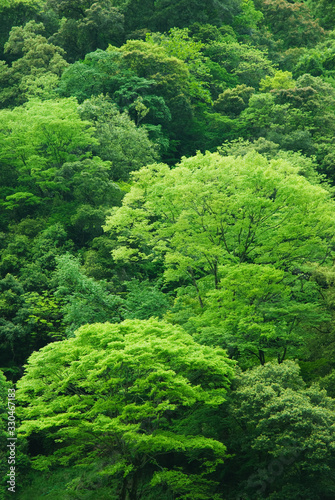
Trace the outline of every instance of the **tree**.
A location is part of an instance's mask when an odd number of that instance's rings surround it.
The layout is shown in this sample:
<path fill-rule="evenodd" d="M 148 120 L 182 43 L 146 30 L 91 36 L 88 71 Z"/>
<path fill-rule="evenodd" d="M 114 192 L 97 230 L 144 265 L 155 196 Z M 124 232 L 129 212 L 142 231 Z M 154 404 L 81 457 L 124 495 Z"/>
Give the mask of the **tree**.
<path fill-rule="evenodd" d="M 258 24 L 260 24 L 264 17 L 261 11 L 256 9 L 253 1 L 247 0 L 242 0 L 241 5 L 240 3 L 241 13 L 235 16 L 232 24 L 237 33 L 240 34 L 241 38 L 245 38 L 248 36 L 253 37 L 258 28 Z"/>
<path fill-rule="evenodd" d="M 117 91 L 130 79 L 134 76 L 134 72 L 126 71 L 122 66 L 121 62 L 122 56 L 117 50 L 111 51 L 103 51 L 99 49 L 94 52 L 86 55 L 84 61 L 78 61 L 68 67 L 64 72 L 61 79 L 59 87 L 59 92 L 62 96 L 69 97 L 75 97 L 80 103 L 84 100 L 100 94 L 109 94 L 110 96 Z"/>
<path fill-rule="evenodd" d="M 127 112 L 138 128 L 138 134 L 144 136 L 146 129 L 151 140 L 156 143 L 160 150 L 164 152 L 168 149 L 169 143 L 166 129 L 169 129 L 169 123 L 171 119 L 171 112 L 154 78 L 137 76 L 135 69 L 131 69 L 125 64 L 123 56 L 117 48 L 107 51 L 97 50 L 96 52 L 88 54 L 83 62 L 77 62 L 68 68 L 64 73 L 60 83 L 59 90 L 60 94 L 66 96 L 75 96 L 79 102 L 95 97 L 101 99 L 104 93 L 105 104 L 109 100 L 116 104 L 119 111 Z M 128 142 L 128 148 L 132 149 L 133 139 L 129 142 L 125 136 L 123 141 Z M 128 130 L 127 136 L 131 137 L 132 133 Z M 117 115 L 115 106 L 114 116 Z M 94 119 L 98 122 L 96 114 Z M 123 119 L 127 115 L 123 114 Z"/>
<path fill-rule="evenodd" d="M 20 282 L 12 274 L 7 274 L 4 279 L 0 279 L 1 303 L 0 335 L 1 349 L 1 365 L 3 369 L 11 377 L 16 377 L 20 371 L 20 367 L 31 352 L 29 344 L 29 337 L 30 329 L 18 314 L 24 305 L 24 290 Z"/>
<path fill-rule="evenodd" d="M 30 20 L 37 17 L 39 6 L 37 2 L 30 0 L 13 0 L 9 2 L 5 0 L 0 1 L 0 14 L 1 18 L 0 35 L 0 58 L 4 57 L 3 51 L 4 45 L 8 38 L 10 31 L 13 26 L 21 26 Z"/>
<path fill-rule="evenodd" d="M 38 97 L 46 99 L 55 97 L 55 89 L 59 83 L 59 78 L 64 70 L 68 65 L 64 58 L 65 54 L 63 49 L 50 43 L 42 34 L 45 30 L 43 24 L 30 21 L 23 27 L 12 27 L 8 41 L 5 45 L 5 53 L 10 55 L 14 60 L 10 67 L 2 61 L 0 77 L 3 89 L 0 94 L 0 101 L 3 107 L 14 104 L 19 105 L 26 101 L 32 97 Z"/>
<path fill-rule="evenodd" d="M 257 90 L 260 80 L 268 75 L 272 76 L 274 73 L 274 68 L 265 51 L 260 50 L 249 45 L 230 40 L 214 41 L 208 44 L 203 53 L 214 62 L 221 66 L 229 73 L 236 77 L 235 85 L 239 83 L 256 88 Z"/>
<path fill-rule="evenodd" d="M 268 92 L 275 89 L 284 89 L 295 88 L 296 84 L 292 77 L 292 73 L 285 71 L 278 70 L 273 77 L 267 76 L 260 82 L 260 91 L 264 92 Z"/>
<path fill-rule="evenodd" d="M 303 45 L 308 46 L 312 46 L 324 38 L 325 32 L 318 22 L 314 19 L 308 7 L 305 2 L 295 1 L 291 2 L 286 0 L 256 0 L 255 4 L 264 13 L 264 21 L 270 28 L 274 36 L 281 41 L 284 48 Z"/>
<path fill-rule="evenodd" d="M 146 41 L 164 47 L 168 55 L 175 57 L 183 61 L 188 67 L 190 73 L 189 80 L 190 78 L 191 95 L 193 94 L 197 101 L 201 100 L 209 103 L 211 99 L 208 89 L 208 81 L 210 78 L 210 73 L 207 64 L 208 58 L 204 57 L 203 52 L 205 44 L 195 40 L 189 36 L 189 28 L 182 29 L 173 28 L 169 31 L 168 36 L 156 34 L 146 36 Z"/>
<path fill-rule="evenodd" d="M 135 123 L 131 120 L 127 112 L 120 113 L 114 103 L 107 97 L 101 95 L 85 101 L 78 109 L 80 115 L 84 122 L 88 120 L 94 125 L 96 131 L 95 134 L 98 142 L 93 151 L 103 159 L 111 162 L 110 176 L 114 180 L 127 180 L 131 171 L 137 170 L 146 164 L 151 163 L 158 158 L 158 148 L 150 140 L 146 129 L 141 127 L 136 127 Z"/>
<path fill-rule="evenodd" d="M 281 361 L 289 347 L 296 348 L 303 343 L 304 320 L 309 323 L 309 332 L 324 318 L 318 305 L 317 285 L 310 280 L 312 269 L 320 263 L 330 263 L 334 238 L 334 208 L 329 192 L 318 185 L 314 185 L 298 173 L 299 169 L 283 159 L 269 161 L 254 152 L 241 158 L 223 157 L 216 153 L 199 154 L 195 157 L 184 160 L 173 170 L 164 165 L 151 165 L 134 174 L 135 184 L 124 198 L 122 207 L 116 208 L 106 222 L 105 229 L 118 233 L 119 247 L 113 251 L 114 259 L 124 261 L 163 261 L 165 279 L 178 285 L 193 286 L 193 299 L 188 316 L 203 317 L 202 328 L 215 327 L 217 337 L 215 343 L 226 347 L 237 348 L 237 357 L 243 348 L 241 341 L 264 363 L 264 351 L 269 350 L 269 355 L 274 355 Z M 231 330 L 221 328 L 217 318 L 226 318 Z M 213 344 L 213 338 L 205 332 L 201 341 Z M 213 308 L 217 311 L 212 318 L 207 312 Z M 231 322 L 230 311 L 240 326 Z M 237 342 L 229 340 L 229 330 Z M 192 333 L 200 332 L 193 324 Z"/>
<path fill-rule="evenodd" d="M 323 28 L 331 30 L 333 29 L 335 17 L 334 12 L 334 0 L 308 0 L 307 4 L 315 16 L 319 19 L 320 24 Z"/>
<path fill-rule="evenodd" d="M 283 99 L 278 101 L 274 92 L 266 92 L 268 93 L 256 94 L 251 96 L 248 107 L 241 112 L 240 119 L 243 124 L 244 137 L 252 137 L 256 139 L 262 137 L 279 145 L 283 149 L 298 151 L 311 155 L 315 152 L 313 146 L 312 137 L 309 128 L 304 126 L 306 117 L 303 111 L 297 108 L 291 112 L 291 105 Z M 279 89 L 278 94 L 291 92 L 291 89 L 286 90 Z M 294 88 L 291 93 L 297 92 Z"/>
<path fill-rule="evenodd" d="M 116 45 L 121 45 L 124 40 L 124 17 L 118 8 L 114 6 L 110 0 L 85 0 L 77 2 L 70 0 L 48 0 L 44 7 L 44 15 L 48 18 L 54 16 L 58 21 L 57 26 L 53 31 L 50 41 L 66 50 L 67 56 L 67 60 L 72 63 L 79 59 L 83 59 L 88 52 L 92 52 L 98 49 L 106 49 L 109 43 Z"/>
<path fill-rule="evenodd" d="M 80 262 L 76 258 L 69 254 L 56 257 L 56 268 L 52 276 L 52 283 L 55 290 L 54 295 L 61 305 L 60 309 L 63 315 L 63 322 L 66 326 L 65 333 L 70 337 L 82 325 L 106 321 L 115 322 L 120 321 L 120 306 L 122 306 L 122 300 L 109 292 L 107 283 L 103 280 L 97 281 L 92 278 L 86 276 L 80 269 Z"/>
<path fill-rule="evenodd" d="M 126 309 L 124 316 L 127 319 L 150 319 L 151 317 L 162 318 L 165 313 L 170 306 L 168 296 L 160 290 L 159 283 L 151 284 L 148 280 L 139 282 L 139 280 L 133 279 L 127 285 L 128 293 L 124 305 Z"/>
<path fill-rule="evenodd" d="M 325 500 L 331 500 L 335 491 L 335 481 L 333 471 L 335 456 L 334 450 L 335 432 L 333 424 L 335 408 L 335 401 L 316 385 L 307 388 L 299 373 L 299 366 L 291 360 L 279 365 L 268 363 L 264 366 L 242 373 L 236 378 L 230 401 L 228 413 L 222 431 L 231 437 L 229 450 L 234 450 L 235 456 L 227 465 L 222 481 L 229 481 L 227 500 L 247 498 L 253 500 L 267 499 L 276 500 L 294 500 L 298 498 Z"/>
<path fill-rule="evenodd" d="M 39 455 L 33 459 L 34 467 L 45 471 L 53 464 L 85 463 L 87 459 L 102 462 L 99 474 L 109 478 L 116 490 L 115 499 L 143 499 L 155 494 L 164 499 L 167 493 L 178 497 L 208 500 L 222 498 L 215 493 L 215 484 L 210 475 L 226 457 L 225 445 L 210 436 L 210 422 L 204 427 L 203 412 L 214 411 L 224 403 L 228 385 L 233 374 L 232 366 L 223 350 L 201 346 L 179 328 L 156 320 L 143 321 L 128 320 L 118 325 L 106 323 L 87 326 L 78 330 L 74 338 L 47 346 L 30 358 L 25 375 L 18 384 L 18 398 L 20 402 L 22 424 L 19 431 L 21 435 L 39 437 Z M 48 437 L 50 452 L 44 447 Z"/>
<path fill-rule="evenodd" d="M 12 379 L 16 379 L 22 375 L 22 367 L 31 353 L 56 339 L 64 338 L 63 316 L 60 302 L 53 294 L 51 287 L 51 275 L 56 266 L 55 257 L 68 251 L 73 247 L 64 228 L 60 224 L 50 225 L 45 229 L 45 221 L 34 219 L 28 217 L 11 228 L 1 250 L 0 281 L 1 300 L 0 305 L 0 332 L 1 354 L 0 363 L 7 376 Z"/>
<path fill-rule="evenodd" d="M 216 1 L 211 0 L 205 5 L 200 0 L 175 0 L 171 1 L 163 0 L 156 1 L 148 0 L 141 2 L 134 0 L 127 2 L 123 0 L 126 26 L 128 32 L 145 28 L 154 31 L 166 32 L 172 27 L 185 28 L 196 22 L 203 24 L 208 23 L 216 25 L 227 24 L 231 24 L 234 16 L 241 13 L 241 0 L 236 0 Z"/>
<path fill-rule="evenodd" d="M 55 190 L 62 195 L 64 202 L 74 202 L 79 205 L 86 204 L 96 208 L 101 207 L 115 206 L 119 205 L 122 197 L 122 192 L 118 185 L 111 181 L 111 177 L 114 177 L 113 172 L 113 167 L 111 162 L 101 160 L 99 156 L 76 161 L 64 163 L 55 176 Z"/>
<path fill-rule="evenodd" d="M 244 125 L 244 136 L 263 137 L 276 143 L 283 149 L 300 151 L 309 156 L 316 155 L 319 166 L 318 167 L 319 172 L 328 174 L 333 181 L 333 160 L 334 152 L 332 144 L 332 138 L 335 128 L 335 115 L 333 111 L 335 99 L 334 89 L 330 83 L 325 82 L 322 78 L 304 74 L 297 79 L 295 86 L 291 87 L 289 81 L 280 83 L 280 87 L 275 88 L 269 92 L 261 94 L 255 94 L 250 98 L 248 107 L 241 114 L 240 118 Z M 264 79 L 261 83 L 263 89 L 267 83 Z"/>
<path fill-rule="evenodd" d="M 239 85 L 232 89 L 228 89 L 219 95 L 217 99 L 214 103 L 214 109 L 219 112 L 226 114 L 232 117 L 239 115 L 248 105 L 249 100 L 251 96 L 255 90 L 253 87 L 248 87 L 244 85 Z"/>
<path fill-rule="evenodd" d="M 77 111 L 77 103 L 73 98 L 43 101 L 31 100 L 23 106 L 0 112 L 2 127 L 0 138 L 1 151 L 0 156 L 0 164 L 9 166 L 16 172 L 17 184 L 11 188 L 2 204 L 9 210 L 19 210 L 26 205 L 37 205 L 46 199 L 54 197 L 56 187 L 55 176 L 63 163 L 82 159 L 90 155 L 91 147 L 98 142 L 93 136 L 94 129 L 90 122 L 81 120 Z"/>

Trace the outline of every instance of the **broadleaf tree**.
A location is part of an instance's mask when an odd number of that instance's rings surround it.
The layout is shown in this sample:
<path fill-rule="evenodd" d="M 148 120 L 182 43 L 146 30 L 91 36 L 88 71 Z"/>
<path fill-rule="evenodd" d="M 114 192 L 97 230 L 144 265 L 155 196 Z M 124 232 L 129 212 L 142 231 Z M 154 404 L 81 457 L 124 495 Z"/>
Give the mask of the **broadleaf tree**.
<path fill-rule="evenodd" d="M 298 166 L 293 166 L 285 159 L 269 160 L 254 152 L 241 158 L 223 157 L 216 153 L 199 154 L 195 157 L 185 159 L 174 169 L 162 164 L 149 166 L 134 174 L 134 184 L 123 200 L 123 206 L 115 209 L 111 216 L 107 218 L 105 229 L 118 234 L 119 246 L 113 252 L 114 259 L 124 261 L 159 261 L 163 263 L 165 279 L 180 287 L 190 286 L 198 303 L 191 301 L 189 317 L 195 317 L 190 331 L 202 335 L 203 342 L 237 349 L 238 356 L 244 346 L 264 364 L 266 349 L 281 362 L 290 346 L 292 355 L 303 341 L 326 316 L 318 301 L 318 286 L 311 278 L 311 272 L 316 266 L 330 261 L 334 239 L 334 205 L 329 192 L 317 183 L 313 184 L 300 174 Z M 209 334 L 208 327 L 216 330 Z"/>
<path fill-rule="evenodd" d="M 223 350 L 199 345 L 179 327 L 152 319 L 147 321 L 127 320 L 120 324 L 98 324 L 81 327 L 73 338 L 52 344 L 33 354 L 28 362 L 25 375 L 18 384 L 22 423 L 19 433 L 39 440 L 39 454 L 33 458 L 35 468 L 46 471 L 51 465 L 84 464 L 88 461 L 104 460 L 99 475 L 109 478 L 110 484 L 118 485 L 115 499 L 145 499 L 154 492 L 162 499 L 167 494 L 181 498 L 211 500 L 221 498 L 216 492 L 217 484 L 210 475 L 226 458 L 226 445 L 211 436 L 212 430 L 207 430 L 203 423 L 204 412 L 216 411 L 225 402 L 227 389 L 233 376 L 233 365 Z M 193 435 L 189 428 L 192 423 L 199 430 Z"/>

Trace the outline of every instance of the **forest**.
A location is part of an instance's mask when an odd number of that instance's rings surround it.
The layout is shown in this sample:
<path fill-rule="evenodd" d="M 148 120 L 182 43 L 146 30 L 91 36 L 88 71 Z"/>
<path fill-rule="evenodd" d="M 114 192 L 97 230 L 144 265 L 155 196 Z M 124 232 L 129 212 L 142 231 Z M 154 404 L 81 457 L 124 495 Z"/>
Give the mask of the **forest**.
<path fill-rule="evenodd" d="M 335 0 L 0 0 L 0 500 L 331 500 L 335 498 L 335 31 Z"/>

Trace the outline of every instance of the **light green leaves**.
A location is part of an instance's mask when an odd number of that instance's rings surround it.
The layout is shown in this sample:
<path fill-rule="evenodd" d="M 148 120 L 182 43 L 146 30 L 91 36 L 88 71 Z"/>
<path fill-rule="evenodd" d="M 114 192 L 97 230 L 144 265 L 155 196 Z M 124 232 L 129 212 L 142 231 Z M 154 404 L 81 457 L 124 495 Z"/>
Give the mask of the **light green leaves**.
<path fill-rule="evenodd" d="M 203 434 L 195 435 L 183 431 L 183 422 L 192 417 L 200 426 L 202 410 L 218 408 L 225 400 L 226 391 L 233 374 L 232 363 L 228 361 L 224 351 L 199 345 L 180 328 L 155 320 L 128 320 L 120 324 L 98 324 L 82 327 L 72 339 L 51 344 L 31 356 L 25 375 L 18 384 L 22 418 L 21 433 L 25 435 L 36 433 L 43 439 L 48 435 L 56 445 L 52 445 L 52 462 L 74 459 L 80 464 L 86 453 L 108 457 L 108 467 L 103 473 L 112 475 L 114 480 L 136 490 L 135 478 L 139 475 L 151 479 L 154 472 L 163 470 L 167 463 L 165 457 L 180 452 L 186 465 L 166 467 L 166 471 L 179 471 L 187 478 L 191 470 L 211 491 L 211 483 L 206 477 L 225 457 L 225 445 Z M 180 492 L 179 487 L 165 477 L 165 484 L 173 491 Z M 45 456 L 36 457 L 36 468 L 45 466 Z M 156 477 L 153 485 L 161 481 Z M 208 492 L 204 498 L 212 498 Z"/>
<path fill-rule="evenodd" d="M 80 120 L 77 111 L 77 103 L 73 98 L 64 99 L 45 101 L 32 100 L 24 106 L 8 110 L 1 111 L 1 119 L 2 127 L 0 139 L 1 143 L 1 160 L 9 162 L 17 166 L 19 170 L 35 176 L 43 183 L 43 178 L 46 174 L 46 169 L 52 174 L 51 170 L 59 166 L 66 161 L 75 160 L 85 155 L 84 151 L 97 142 L 92 136 L 94 130 L 90 123 Z"/>
<path fill-rule="evenodd" d="M 166 266 L 166 278 L 170 280 L 187 275 L 188 269 L 213 275 L 217 284 L 219 276 L 218 266 L 248 262 L 271 264 L 281 268 L 311 261 L 322 261 L 328 254 L 333 236 L 334 212 L 328 193 L 319 186 L 312 185 L 298 173 L 297 169 L 284 160 L 269 161 L 257 154 L 250 154 L 242 158 L 222 157 L 218 154 L 205 154 L 183 160 L 174 170 L 164 165 L 154 165 L 144 168 L 133 176 L 136 183 L 125 197 L 123 204 L 106 222 L 106 230 L 116 230 L 123 245 L 129 239 L 132 243 L 125 252 L 131 252 L 134 256 L 144 243 L 153 250 L 153 255 L 163 254 Z M 119 249 L 115 256 L 121 260 L 123 250 Z M 133 247 L 136 241 L 138 250 Z"/>
<path fill-rule="evenodd" d="M 119 246 L 113 253 L 114 259 L 127 261 L 140 260 L 157 260 L 163 262 L 165 280 L 174 282 L 182 280 L 193 286 L 201 308 L 200 317 L 195 305 L 190 304 L 188 294 L 179 296 L 175 305 L 187 308 L 188 326 L 193 333 L 201 333 L 201 342 L 227 347 L 255 356 L 264 364 L 264 349 L 281 360 L 286 356 L 288 345 L 299 347 L 312 327 L 324 320 L 325 316 L 318 302 L 317 284 L 311 280 L 311 274 L 316 265 L 330 261 L 334 239 L 335 208 L 328 192 L 319 185 L 310 183 L 289 160 L 279 159 L 269 161 L 257 153 L 250 153 L 242 158 L 223 157 L 218 154 L 199 154 L 195 157 L 185 159 L 173 170 L 164 165 L 151 165 L 134 174 L 135 183 L 124 199 L 122 208 L 116 208 L 106 223 L 106 229 L 118 234 Z"/>

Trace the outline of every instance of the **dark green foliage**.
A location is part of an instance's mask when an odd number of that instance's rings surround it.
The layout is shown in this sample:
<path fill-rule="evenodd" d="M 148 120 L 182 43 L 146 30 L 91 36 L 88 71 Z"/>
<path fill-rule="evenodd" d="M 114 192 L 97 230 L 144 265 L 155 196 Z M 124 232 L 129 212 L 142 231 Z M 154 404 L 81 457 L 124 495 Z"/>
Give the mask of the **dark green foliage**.
<path fill-rule="evenodd" d="M 120 307 L 122 303 L 121 299 L 111 294 L 108 288 L 108 284 L 101 280 L 98 282 L 82 273 L 80 269 L 80 263 L 73 257 L 69 253 L 56 258 L 57 265 L 55 271 L 52 276 L 52 284 L 55 289 L 54 296 L 61 303 L 60 310 L 63 316 L 63 322 L 66 326 L 65 332 L 69 336 L 83 324 L 89 324 L 107 321 L 115 322 L 120 320 Z"/>
<path fill-rule="evenodd" d="M 334 28 L 335 12 L 335 7 L 334 0 L 308 0 L 308 5 L 323 27 L 330 30 Z"/>
<path fill-rule="evenodd" d="M 160 1 L 146 0 L 141 2 L 138 0 L 132 0 L 125 2 L 124 11 L 127 31 L 132 31 L 144 28 L 154 31 L 167 31 L 173 27 L 178 27 L 183 28 L 197 22 L 203 24 L 209 23 L 214 25 L 227 24 L 231 24 L 233 20 L 234 16 L 241 13 L 241 0 L 221 0 L 217 1 L 211 0 L 205 4 L 199 0 L 158 0 Z"/>
<path fill-rule="evenodd" d="M 11 64 L 7 65 L 4 61 L 0 61 L 0 79 L 1 83 L 0 102 L 1 107 L 5 107 L 22 104 L 30 98 L 36 97 L 38 98 L 47 99 L 56 97 L 55 91 L 61 74 L 68 65 L 64 58 L 65 52 L 61 48 L 50 43 L 43 35 L 45 30 L 43 24 L 31 21 L 23 27 L 12 27 L 8 41 L 5 45 L 5 53 L 10 55 L 12 60 Z"/>
<path fill-rule="evenodd" d="M 255 90 L 253 87 L 248 87 L 244 84 L 236 87 L 232 89 L 228 89 L 219 95 L 217 99 L 214 103 L 214 107 L 215 111 L 225 114 L 229 116 L 234 117 L 240 114 L 248 105 L 249 100 L 251 96 Z"/>
<path fill-rule="evenodd" d="M 0 28 L 0 58 L 3 59 L 4 55 L 4 45 L 7 40 L 12 27 L 15 26 L 21 26 L 30 20 L 36 18 L 39 8 L 38 2 L 36 2 L 29 0 L 10 0 L 12 1 L 2 0 L 0 3 L 0 15 L 1 19 Z"/>
<path fill-rule="evenodd" d="M 95 125 L 95 136 L 98 140 L 98 144 L 94 147 L 94 152 L 104 160 L 111 162 L 110 169 L 110 177 L 114 180 L 128 180 L 130 171 L 136 171 L 144 165 L 152 162 L 158 158 L 158 149 L 150 140 L 146 129 L 141 127 L 137 127 L 129 117 L 127 112 L 120 113 L 115 105 L 108 98 L 101 96 L 97 96 L 85 101 L 79 108 L 79 113 L 83 120 L 89 120 Z M 117 204 L 117 200 L 115 198 L 113 205 Z M 108 204 L 106 198 L 104 204 Z"/>
<path fill-rule="evenodd" d="M 108 44 L 119 45 L 124 41 L 124 17 L 118 8 L 114 7 L 110 0 L 103 0 L 95 2 L 94 0 L 84 0 L 80 2 L 76 2 L 64 0 L 60 2 L 52 0 L 47 0 L 45 9 L 48 17 L 54 11 L 59 19 L 58 29 L 49 39 L 54 43 L 62 47 L 66 50 L 68 62 L 73 62 L 84 57 L 88 52 L 92 52 L 98 49 L 106 49 Z"/>
<path fill-rule="evenodd" d="M 160 290 L 158 284 L 153 286 L 147 281 L 132 280 L 127 286 L 128 292 L 127 297 L 124 303 L 126 310 L 124 317 L 128 319 L 148 319 L 151 317 L 155 317 L 162 318 L 168 309 L 170 305 L 167 295 Z"/>
<path fill-rule="evenodd" d="M 312 16 L 305 2 L 301 2 L 282 0 L 256 0 L 255 5 L 264 13 L 264 21 L 270 29 L 275 38 L 279 39 L 283 48 L 288 48 L 294 46 L 312 46 L 324 37 L 325 33 L 319 24 Z"/>
<path fill-rule="evenodd" d="M 231 499 L 247 497 L 253 500 L 267 499 L 284 500 L 294 500 L 298 498 L 330 500 L 335 493 L 335 480 L 333 470 L 335 457 L 334 448 L 335 439 L 333 422 L 335 409 L 335 401 L 327 396 L 318 386 L 307 387 L 299 375 L 299 366 L 293 362 L 286 362 L 280 365 L 269 364 L 238 375 L 231 396 L 230 405 L 223 432 L 230 436 L 231 450 L 239 454 L 228 464 L 227 475 L 222 481 L 228 480 L 231 485 L 227 498 Z M 243 478 L 239 472 L 243 470 Z"/>

